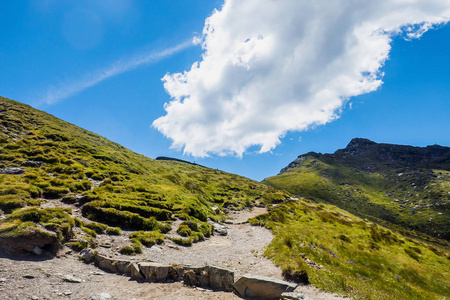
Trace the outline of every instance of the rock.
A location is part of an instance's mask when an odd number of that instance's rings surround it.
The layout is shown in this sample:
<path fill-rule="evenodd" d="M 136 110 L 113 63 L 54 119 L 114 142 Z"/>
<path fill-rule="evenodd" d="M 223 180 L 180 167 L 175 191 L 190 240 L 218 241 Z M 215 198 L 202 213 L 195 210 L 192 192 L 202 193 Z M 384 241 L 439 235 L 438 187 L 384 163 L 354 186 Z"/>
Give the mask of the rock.
<path fill-rule="evenodd" d="M 115 266 L 119 273 L 123 274 L 127 274 L 127 275 L 131 274 L 131 262 L 129 261 L 116 261 L 115 264 Z"/>
<path fill-rule="evenodd" d="M 28 279 L 32 279 L 37 278 L 33 275 L 29 274 L 26 274 L 21 277 Z"/>
<path fill-rule="evenodd" d="M 63 278 L 64 281 L 74 283 L 81 283 L 82 281 L 81 279 L 73 275 L 69 274 L 70 275 L 65 275 Z"/>
<path fill-rule="evenodd" d="M 112 299 L 112 296 L 110 294 L 106 293 L 99 293 L 101 294 L 96 294 L 91 296 L 90 300 L 105 300 Z"/>
<path fill-rule="evenodd" d="M 233 291 L 234 277 L 234 272 L 228 269 L 216 267 L 214 266 L 209 266 L 207 267 L 208 271 L 208 275 L 211 288 L 219 290 L 228 291 L 230 292 Z"/>
<path fill-rule="evenodd" d="M 147 262 L 140 262 L 142 263 L 138 263 L 140 271 L 141 271 L 145 278 L 146 279 L 151 281 L 162 282 L 166 282 L 167 279 L 170 278 L 174 279 L 175 275 L 176 277 L 176 272 L 173 267 L 169 265 L 165 265 L 157 263 Z"/>
<path fill-rule="evenodd" d="M 83 260 L 84 262 L 88 263 L 92 261 L 96 255 L 96 253 L 93 249 L 89 248 L 88 248 L 81 251 L 80 256 Z"/>
<path fill-rule="evenodd" d="M 287 292 L 293 292 L 297 285 L 292 283 L 277 279 L 273 278 L 254 275 L 246 274 L 237 281 L 233 286 L 238 293 L 242 297 L 251 297 L 267 299 L 279 299 L 282 293 Z"/>
<path fill-rule="evenodd" d="M 24 169 L 17 167 L 10 167 L 8 168 L 4 168 L 0 169 L 0 174 L 17 175 L 23 174 L 25 171 Z"/>
<path fill-rule="evenodd" d="M 314 300 L 302 294 L 294 292 L 285 292 L 281 294 L 281 300 Z"/>
<path fill-rule="evenodd" d="M 7 281 L 7 279 L 5 278 L 0 278 L 0 283 L 3 283 Z"/>
<path fill-rule="evenodd" d="M 28 167 L 39 167 L 41 166 L 43 162 L 41 161 L 25 161 L 25 162 L 21 164 L 21 166 Z"/>
<path fill-rule="evenodd" d="M 136 263 L 132 263 L 131 262 L 130 267 L 131 278 L 136 279 L 142 279 L 144 278 L 142 274 L 140 273 L 140 269 L 138 264 Z"/>
<path fill-rule="evenodd" d="M 208 223 L 212 225 L 213 225 L 214 234 L 216 234 L 222 236 L 226 236 L 228 232 L 228 228 L 223 225 L 219 224 L 215 222 L 210 219 L 208 219 Z"/>
<path fill-rule="evenodd" d="M 117 273 L 117 269 L 115 265 L 116 260 L 107 257 L 103 255 L 97 254 L 94 258 L 99 268 L 109 271 L 113 273 Z"/>
<path fill-rule="evenodd" d="M 41 255 L 43 250 L 40 248 L 36 246 L 32 249 L 32 250 L 31 252 L 37 255 Z"/>
<path fill-rule="evenodd" d="M 37 300 L 40 298 L 37 296 L 31 296 L 31 299 L 33 300 Z"/>
<path fill-rule="evenodd" d="M 183 274 L 183 280 L 185 285 L 190 286 L 199 286 L 200 284 L 198 277 L 194 270 L 185 270 Z"/>

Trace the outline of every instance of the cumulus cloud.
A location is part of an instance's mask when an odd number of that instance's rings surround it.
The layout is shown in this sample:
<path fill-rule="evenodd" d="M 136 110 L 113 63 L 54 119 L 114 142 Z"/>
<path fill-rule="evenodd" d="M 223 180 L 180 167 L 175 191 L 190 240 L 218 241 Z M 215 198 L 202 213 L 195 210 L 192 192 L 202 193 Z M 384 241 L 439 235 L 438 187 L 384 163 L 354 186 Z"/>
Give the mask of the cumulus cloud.
<path fill-rule="evenodd" d="M 303 131 L 313 126 L 325 124 L 339 117 L 342 107 L 349 98 L 376 90 L 382 83 L 382 68 L 390 52 L 392 37 L 400 35 L 407 39 L 418 38 L 431 28 L 448 22 L 450 15 L 450 2 L 446 0 L 392 0 L 368 1 L 344 0 L 340 1 L 316 0 L 226 0 L 220 10 L 215 10 L 205 23 L 201 40 L 203 51 L 202 60 L 194 63 L 190 70 L 173 74 L 166 74 L 162 80 L 172 100 L 164 105 L 167 114 L 154 121 L 153 126 L 173 141 L 172 148 L 183 149 L 184 153 L 196 156 L 219 155 L 241 155 L 251 146 L 260 146 L 260 153 L 269 151 L 280 143 L 280 139 L 289 131 Z"/>

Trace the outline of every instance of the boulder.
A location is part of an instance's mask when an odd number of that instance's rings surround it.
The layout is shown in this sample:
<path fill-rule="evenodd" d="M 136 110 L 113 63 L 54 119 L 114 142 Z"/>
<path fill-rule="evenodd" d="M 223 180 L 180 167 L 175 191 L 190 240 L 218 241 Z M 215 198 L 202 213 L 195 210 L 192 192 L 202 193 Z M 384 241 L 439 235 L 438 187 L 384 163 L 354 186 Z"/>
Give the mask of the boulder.
<path fill-rule="evenodd" d="M 144 278 L 142 274 L 140 273 L 140 269 L 138 264 L 136 263 L 132 263 L 131 262 L 130 267 L 131 278 L 136 279 L 142 279 Z"/>
<path fill-rule="evenodd" d="M 219 290 L 228 291 L 230 292 L 233 291 L 234 277 L 234 272 L 228 269 L 216 267 L 214 266 L 209 266 L 207 267 L 210 286 L 211 288 Z"/>
<path fill-rule="evenodd" d="M 241 297 L 246 298 L 274 299 L 279 299 L 284 292 L 292 292 L 296 289 L 297 284 L 290 283 L 279 279 L 261 276 L 246 274 L 237 281 L 233 286 L 234 288 Z"/>
<path fill-rule="evenodd" d="M 190 266 L 186 266 L 184 267 L 183 280 L 185 285 L 190 286 L 194 286 L 209 287 L 209 276 L 207 272 L 205 272 L 205 267 Z"/>
<path fill-rule="evenodd" d="M 94 258 L 99 268 L 109 271 L 113 273 L 117 273 L 118 271 L 115 265 L 116 261 L 103 255 L 97 254 Z"/>
<path fill-rule="evenodd" d="M 130 275 L 131 273 L 131 262 L 129 261 L 116 261 L 115 264 L 115 266 L 119 273 L 124 274 Z"/>
<path fill-rule="evenodd" d="M 146 279 L 151 281 L 162 282 L 166 282 L 167 279 L 175 279 L 176 275 L 176 271 L 175 271 L 173 266 L 169 265 L 165 265 L 157 263 L 149 262 L 140 262 L 142 263 L 138 263 L 140 271 L 141 271 L 145 278 Z"/>

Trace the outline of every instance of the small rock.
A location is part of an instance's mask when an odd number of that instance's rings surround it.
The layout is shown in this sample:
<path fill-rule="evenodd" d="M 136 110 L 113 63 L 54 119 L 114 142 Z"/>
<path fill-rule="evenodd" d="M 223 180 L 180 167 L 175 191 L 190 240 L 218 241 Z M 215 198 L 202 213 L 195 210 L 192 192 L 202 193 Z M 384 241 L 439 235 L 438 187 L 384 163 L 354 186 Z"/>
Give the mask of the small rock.
<path fill-rule="evenodd" d="M 34 279 L 35 277 L 35 276 L 30 274 L 26 274 L 22 276 L 23 278 L 30 279 Z"/>
<path fill-rule="evenodd" d="M 41 255 L 43 250 L 40 248 L 36 246 L 32 249 L 32 253 L 36 254 L 37 255 Z"/>
<path fill-rule="evenodd" d="M 0 174 L 17 175 L 23 174 L 25 171 L 24 169 L 16 167 L 10 167 L 8 168 L 4 168 L 0 169 Z"/>
<path fill-rule="evenodd" d="M 64 276 L 63 280 L 67 282 L 76 283 L 81 283 L 82 281 L 81 279 L 73 275 L 69 275 L 71 274 Z"/>
<path fill-rule="evenodd" d="M 87 263 L 93 260 L 96 254 L 94 250 L 90 248 L 88 248 L 81 251 L 80 256 L 83 260 L 84 261 Z"/>
<path fill-rule="evenodd" d="M 98 271 L 95 271 L 91 273 L 94 275 L 101 276 L 106 274 L 106 273 Z"/>
<path fill-rule="evenodd" d="M 2 283 L 6 282 L 7 279 L 5 278 L 0 278 L 0 283 Z"/>
<path fill-rule="evenodd" d="M 98 294 L 92 295 L 90 299 L 93 300 L 105 300 L 112 299 L 112 296 L 110 294 L 106 293 L 102 293 Z"/>
<path fill-rule="evenodd" d="M 312 300 L 312 299 L 302 294 L 294 292 L 285 292 L 281 294 L 281 300 Z"/>
<path fill-rule="evenodd" d="M 63 294 L 67 296 L 72 294 L 72 292 L 70 291 L 65 291 Z"/>
<path fill-rule="evenodd" d="M 40 298 L 37 296 L 31 296 L 31 299 L 33 300 L 37 300 Z"/>
<path fill-rule="evenodd" d="M 212 225 L 213 225 L 214 230 L 214 234 L 220 235 L 222 236 L 226 236 L 228 232 L 228 228 L 223 225 L 219 224 L 215 222 L 210 219 L 208 219 L 208 223 Z"/>

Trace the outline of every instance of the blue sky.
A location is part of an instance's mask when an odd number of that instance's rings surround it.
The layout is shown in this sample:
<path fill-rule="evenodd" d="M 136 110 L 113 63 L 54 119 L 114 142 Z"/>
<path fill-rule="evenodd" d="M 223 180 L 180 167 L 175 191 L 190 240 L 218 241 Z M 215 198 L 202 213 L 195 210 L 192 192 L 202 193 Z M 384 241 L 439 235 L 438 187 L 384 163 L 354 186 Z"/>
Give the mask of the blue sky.
<path fill-rule="evenodd" d="M 264 10 L 264 5 L 254 14 L 251 0 L 246 7 L 232 6 L 220 11 L 224 1 L 198 0 L 130 1 L 0 1 L 0 11 L 4 12 L 0 21 L 0 95 L 29 104 L 67 121 L 106 137 L 148 157 L 172 156 L 259 180 L 275 174 L 299 155 L 311 151 L 328 153 L 344 147 L 353 137 L 364 137 L 379 142 L 423 146 L 435 144 L 450 146 L 450 26 L 432 18 L 441 13 L 448 18 L 448 4 L 436 2 L 426 15 L 421 7 L 412 8 L 407 18 L 390 20 L 386 28 L 397 32 L 371 41 L 381 49 L 372 56 L 388 55 L 386 60 L 374 60 L 367 66 L 359 66 L 341 49 L 339 35 L 347 37 L 361 29 L 359 20 L 346 24 L 338 17 L 333 25 L 314 21 L 330 19 L 323 11 L 297 22 L 291 36 L 283 37 L 292 25 L 266 26 L 276 12 L 288 19 L 283 7 Z M 289 63 L 289 77 L 283 78 L 274 69 L 286 70 L 283 58 L 290 55 L 289 49 L 303 49 L 308 35 L 301 39 L 302 26 L 308 28 L 308 22 L 324 24 L 316 29 L 329 37 L 325 43 L 314 40 L 316 47 L 302 53 L 311 63 L 307 65 L 297 62 Z M 371 82 L 349 89 L 333 88 L 336 84 L 333 78 L 324 80 L 330 74 L 354 74 L 353 70 L 359 70 Z M 215 73 L 228 72 L 231 60 L 233 65 L 233 75 L 218 78 L 219 82 L 206 92 L 202 88 Z M 363 61 L 368 50 L 356 43 L 349 53 Z M 282 0 L 288 12 L 294 4 L 299 10 L 318 9 L 300 6 L 302 1 Z M 421 34 L 419 27 L 430 23 L 435 25 L 418 38 L 404 38 L 411 32 Z M 365 17 L 376 24 L 388 13 L 381 10 Z M 261 91 L 243 90 L 261 82 L 273 92 Z M 236 55 L 226 60 L 227 51 L 245 52 L 235 64 Z M 208 22 L 215 30 L 202 35 L 205 20 L 212 15 Z M 330 100 L 318 98 L 325 89 L 331 92 Z M 234 41 L 242 32 L 249 36 L 240 44 Z M 203 47 L 191 43 L 195 36 L 203 42 Z M 232 110 L 249 103 L 250 110 Z M 301 121 L 320 111 L 316 119 Z M 306 93 L 316 88 L 315 83 L 321 90 L 315 94 Z M 171 148 L 172 140 L 182 146 L 177 149 Z M 405 25 L 419 23 L 409 32 Z M 195 105 L 188 107 L 187 94 Z M 342 6 L 342 14 L 353 7 Z M 204 118 L 192 111 L 199 108 Z M 302 107 L 308 107 L 307 114 L 302 115 Z M 187 75 L 181 81 L 175 74 Z M 165 122 L 153 123 L 162 116 Z M 281 57 L 279 49 L 288 49 Z M 225 97 L 233 93 L 233 102 Z M 230 110 L 230 117 L 220 107 Z M 200 62 L 197 69 L 191 67 L 196 62 Z M 327 73 L 319 73 L 319 69 L 328 69 Z M 306 77 L 316 78 L 312 84 Z M 320 53 L 312 57 L 308 56 L 311 52 Z M 176 104 L 176 95 L 183 95 Z M 306 103 L 301 99 L 313 99 Z M 286 93 L 292 88 L 295 93 Z M 321 99 L 321 105 L 314 104 Z"/>

